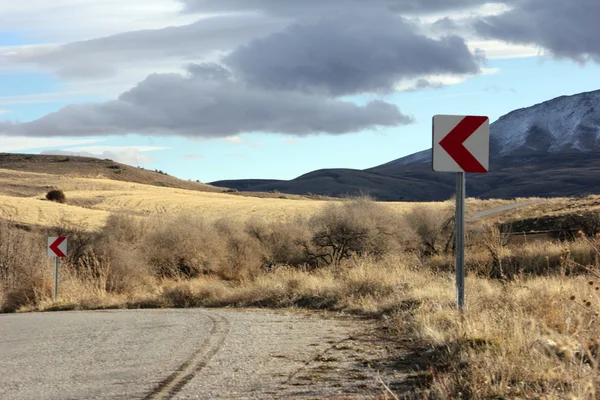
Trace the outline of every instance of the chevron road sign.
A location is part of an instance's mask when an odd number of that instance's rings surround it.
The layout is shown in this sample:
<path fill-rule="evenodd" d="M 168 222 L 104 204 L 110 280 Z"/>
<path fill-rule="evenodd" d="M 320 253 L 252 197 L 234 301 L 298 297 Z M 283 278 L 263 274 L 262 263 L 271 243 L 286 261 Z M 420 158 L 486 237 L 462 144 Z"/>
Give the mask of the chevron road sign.
<path fill-rule="evenodd" d="M 465 286 L 464 243 L 465 233 L 465 205 L 466 197 L 465 190 L 466 184 L 465 173 L 487 173 L 489 169 L 489 118 L 484 116 L 434 115 L 433 120 L 433 170 L 439 172 L 457 172 L 456 199 L 456 214 L 455 219 L 456 231 L 455 235 L 456 247 L 456 279 L 457 309 L 462 312 L 464 308 Z"/>
<path fill-rule="evenodd" d="M 486 173 L 489 168 L 489 118 L 482 116 L 469 116 L 435 115 L 433 119 L 433 170 L 439 172 L 459 172 Z"/>
<path fill-rule="evenodd" d="M 57 257 L 61 258 L 66 257 L 67 249 L 67 237 L 48 237 L 48 246 L 47 250 L 48 252 L 48 256 L 53 257 Z"/>

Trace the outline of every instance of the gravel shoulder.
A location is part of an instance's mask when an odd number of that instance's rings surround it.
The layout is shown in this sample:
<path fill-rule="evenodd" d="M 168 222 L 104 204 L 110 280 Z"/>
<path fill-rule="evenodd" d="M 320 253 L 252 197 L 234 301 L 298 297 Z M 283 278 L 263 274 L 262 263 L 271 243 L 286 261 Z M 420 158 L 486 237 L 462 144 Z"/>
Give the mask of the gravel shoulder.
<path fill-rule="evenodd" d="M 394 344 L 374 338 L 373 321 L 305 312 L 219 309 L 188 309 L 184 310 L 123 310 L 0 315 L 0 399 L 154 399 L 159 398 L 182 399 L 262 399 L 371 398 L 384 390 L 372 365 L 382 365 L 381 361 L 398 350 L 389 348 Z M 403 373 L 380 368 L 384 381 L 402 382 Z"/>

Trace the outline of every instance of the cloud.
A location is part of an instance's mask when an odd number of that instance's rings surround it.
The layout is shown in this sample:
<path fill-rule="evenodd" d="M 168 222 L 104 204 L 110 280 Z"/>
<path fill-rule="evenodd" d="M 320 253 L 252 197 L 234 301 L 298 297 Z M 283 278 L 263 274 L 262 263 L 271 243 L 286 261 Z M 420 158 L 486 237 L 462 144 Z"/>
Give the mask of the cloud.
<path fill-rule="evenodd" d="M 206 60 L 211 54 L 229 51 L 250 39 L 271 33 L 285 26 L 282 21 L 245 15 L 205 18 L 188 25 L 127 32 L 90 40 L 72 42 L 62 45 L 47 45 L 19 47 L 0 50 L 0 64 L 21 66 L 28 65 L 33 68 L 40 68 L 51 71 L 59 77 L 73 79 L 110 78 L 122 73 L 124 68 L 132 64 L 136 66 L 143 64 L 148 68 L 148 63 L 163 65 L 170 59 L 173 64 L 179 65 L 182 59 L 195 60 Z"/>
<path fill-rule="evenodd" d="M 297 145 L 298 143 L 299 142 L 295 139 L 288 139 L 284 140 L 284 142 L 286 145 L 294 146 L 292 145 Z"/>
<path fill-rule="evenodd" d="M 243 139 L 239 136 L 233 136 L 223 139 L 226 141 L 231 144 L 236 145 L 245 145 L 253 147 L 261 147 L 265 146 L 265 143 L 261 141 L 255 141 L 249 142 Z"/>
<path fill-rule="evenodd" d="M 75 98 L 92 94 L 92 91 L 65 91 L 61 92 L 40 93 L 25 95 L 4 96 L 0 96 L 0 105 L 8 105 L 31 104 L 54 103 L 66 102 Z"/>
<path fill-rule="evenodd" d="M 31 137 L 15 136 L 0 136 L 1 150 L 3 152 L 11 152 L 36 149 L 61 146 L 68 146 L 84 144 L 91 144 L 103 141 L 100 139 L 74 139 L 52 138 L 38 138 L 33 141 Z"/>
<path fill-rule="evenodd" d="M 203 155 L 201 154 L 187 154 L 183 156 L 184 159 L 189 160 L 198 160 L 203 158 Z"/>
<path fill-rule="evenodd" d="M 0 115 L 2 115 L 12 113 L 12 111 L 10 110 L 0 109 Z"/>
<path fill-rule="evenodd" d="M 512 0 L 512 9 L 500 15 L 476 19 L 473 25 L 478 33 L 484 37 L 502 40 L 511 43 L 539 46 L 551 52 L 557 58 L 568 58 L 581 62 L 591 61 L 600 62 L 600 24 L 598 20 L 600 13 L 600 2 L 596 0 Z"/>
<path fill-rule="evenodd" d="M 291 17 L 295 18 L 300 17 L 327 15 L 351 8 L 367 9 L 380 8 L 403 13 L 426 13 L 450 10 L 458 10 L 476 7 L 482 5 L 482 0 L 358 0 L 181 0 L 188 12 L 227 12 L 258 11 L 272 15 Z"/>
<path fill-rule="evenodd" d="M 132 30 L 149 29 L 173 25 L 179 25 L 191 22 L 198 17 L 194 15 L 187 15 L 180 13 L 182 5 L 176 0 L 53 0 L 29 0 L 25 1 L 0 1 L 0 25 L 4 32 L 15 32 L 34 39 L 38 39 L 44 42 L 53 41 L 78 40 Z"/>
<path fill-rule="evenodd" d="M 428 76 L 414 80 L 406 80 L 398 82 L 394 88 L 398 91 L 410 92 L 428 89 L 439 89 L 447 86 L 459 84 L 465 82 L 471 75 L 460 75 L 440 74 Z M 481 75 L 489 75 L 498 73 L 501 70 L 498 68 L 481 68 Z"/>
<path fill-rule="evenodd" d="M 224 63 L 250 84 L 270 89 L 283 90 L 295 90 L 328 94 L 336 96 L 372 92 L 392 92 L 397 81 L 432 74 L 476 74 L 480 72 L 481 57 L 471 52 L 463 39 L 457 36 L 448 36 L 435 40 L 417 33 L 419 27 L 400 17 L 378 11 L 363 10 L 360 15 L 350 12 L 309 22 L 296 23 L 283 31 L 253 41 L 239 48 L 223 59 Z"/>
<path fill-rule="evenodd" d="M 243 140 L 240 136 L 230 136 L 232 137 L 228 137 L 224 138 L 224 140 L 231 144 L 240 144 L 244 141 Z"/>
<path fill-rule="evenodd" d="M 383 126 L 393 126 L 412 123 L 414 119 L 401 113 L 395 105 L 377 100 L 362 106 L 347 102 L 304 93 L 284 92 L 275 93 L 245 84 L 231 77 L 211 80 L 207 71 L 218 74 L 224 73 L 222 67 L 208 64 L 201 73 L 177 74 L 153 74 L 130 90 L 120 95 L 118 99 L 102 103 L 87 103 L 70 105 L 36 120 L 24 123 L 0 122 L 0 133 L 24 136 L 68 136 L 119 135 L 130 133 L 153 135 L 173 135 L 197 138 L 224 138 L 246 132 L 286 133 L 301 136 L 321 133 L 342 134 Z"/>
<path fill-rule="evenodd" d="M 41 152 L 40 154 L 73 156 L 90 157 L 102 159 L 108 159 L 125 164 L 132 165 L 142 165 L 152 163 L 156 160 L 154 157 L 142 153 L 153 151 L 166 149 L 162 147 L 133 146 L 90 146 L 86 147 L 49 150 Z"/>

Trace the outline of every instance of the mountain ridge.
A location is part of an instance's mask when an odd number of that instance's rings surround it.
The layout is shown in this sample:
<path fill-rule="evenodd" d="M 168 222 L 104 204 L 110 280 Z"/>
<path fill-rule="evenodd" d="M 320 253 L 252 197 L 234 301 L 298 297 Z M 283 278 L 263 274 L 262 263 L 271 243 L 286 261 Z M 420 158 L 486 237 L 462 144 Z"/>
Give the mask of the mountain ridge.
<path fill-rule="evenodd" d="M 600 186 L 592 179 L 600 170 L 600 107 L 600 89 L 573 95 L 565 95 L 527 107 L 516 109 L 500 117 L 490 125 L 491 171 L 487 174 L 471 174 L 468 180 L 467 189 L 472 196 L 487 198 L 493 197 L 508 198 L 531 196 L 570 196 L 600 192 Z M 418 201 L 447 199 L 454 193 L 454 174 L 435 173 L 431 168 L 431 148 L 364 170 L 341 168 L 312 171 L 288 181 L 271 180 L 258 186 L 252 186 L 249 180 L 234 180 L 210 182 L 215 186 L 254 191 L 279 191 L 283 193 L 303 194 L 309 193 L 333 196 L 342 196 L 368 193 L 381 200 L 403 200 Z"/>

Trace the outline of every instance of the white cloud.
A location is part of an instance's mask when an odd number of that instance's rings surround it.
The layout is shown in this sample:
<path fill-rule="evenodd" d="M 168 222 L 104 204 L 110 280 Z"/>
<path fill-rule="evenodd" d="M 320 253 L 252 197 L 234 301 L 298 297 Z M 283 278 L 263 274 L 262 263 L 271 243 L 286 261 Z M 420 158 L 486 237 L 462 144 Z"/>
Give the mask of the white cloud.
<path fill-rule="evenodd" d="M 7 0 L 0 2 L 0 25 L 4 31 L 11 31 L 45 42 L 51 41 L 58 42 L 80 40 L 134 30 L 159 28 L 167 26 L 188 24 L 198 19 L 198 15 L 181 14 L 182 6 L 178 0 L 43 0 L 11 1 Z"/>
<path fill-rule="evenodd" d="M 12 113 L 12 111 L 10 110 L 0 109 L 0 115 L 2 115 Z"/>
<path fill-rule="evenodd" d="M 77 145 L 97 143 L 103 141 L 98 139 L 87 139 L 83 140 L 73 139 L 47 138 L 38 138 L 11 136 L 0 136 L 0 145 L 1 151 L 7 152 L 11 152 L 44 148 L 53 147 Z"/>
<path fill-rule="evenodd" d="M 240 144 L 244 141 L 243 140 L 240 136 L 232 136 L 222 139 L 225 141 L 226 141 L 231 144 Z"/>
<path fill-rule="evenodd" d="M 430 88 L 441 88 L 447 86 L 459 84 L 465 82 L 467 79 L 472 78 L 472 75 L 461 75 L 439 74 L 437 75 L 431 75 L 418 79 L 406 80 L 398 82 L 394 88 L 398 91 L 412 91 Z M 498 73 L 501 69 L 497 68 L 481 68 L 481 75 L 489 75 Z"/>
<path fill-rule="evenodd" d="M 45 151 L 41 154 L 66 155 L 101 158 L 102 159 L 110 159 L 124 164 L 133 165 L 140 165 L 152 163 L 156 159 L 152 156 L 144 153 L 168 149 L 164 147 L 142 146 L 83 146 L 81 147 L 73 147 L 65 149 L 60 149 Z"/>
<path fill-rule="evenodd" d="M 8 96 L 0 96 L 0 105 L 36 104 L 53 103 L 72 102 L 77 97 L 94 94 L 94 90 L 77 90 L 73 91 L 50 92 L 33 94 Z"/>
<path fill-rule="evenodd" d="M 534 46 L 512 44 L 496 40 L 468 40 L 467 44 L 471 50 L 479 49 L 483 50 L 488 59 L 526 58 L 539 56 L 545 54 L 541 48 Z"/>

